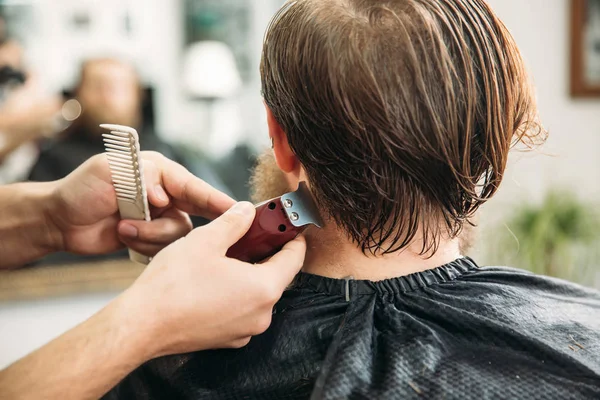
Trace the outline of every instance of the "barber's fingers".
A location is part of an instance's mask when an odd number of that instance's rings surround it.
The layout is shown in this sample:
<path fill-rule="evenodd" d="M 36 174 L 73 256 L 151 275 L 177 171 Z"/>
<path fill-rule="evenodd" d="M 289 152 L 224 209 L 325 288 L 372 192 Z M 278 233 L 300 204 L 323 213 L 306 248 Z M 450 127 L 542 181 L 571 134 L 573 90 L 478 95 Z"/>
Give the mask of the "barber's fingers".
<path fill-rule="evenodd" d="M 163 186 L 160 170 L 154 161 L 146 159 L 144 159 L 143 163 L 145 184 L 149 203 L 155 207 L 160 208 L 166 207 L 170 201 L 168 196 Z"/>
<path fill-rule="evenodd" d="M 188 215 L 176 209 L 169 209 L 159 218 L 150 222 L 142 221 L 124 220 L 119 223 L 118 230 L 120 240 L 129 247 L 147 255 L 154 255 L 163 248 L 182 237 L 188 234 L 192 229 L 192 225 Z"/>
<path fill-rule="evenodd" d="M 162 186 L 171 197 L 173 202 L 176 207 L 190 214 L 197 215 L 210 219 L 216 218 L 232 206 L 236 202 L 228 196 L 192 174 L 186 168 L 156 152 L 142 152 L 142 158 L 153 161 L 158 168 L 159 175 Z"/>
<path fill-rule="evenodd" d="M 179 185 L 170 186 L 167 182 L 170 182 L 170 178 L 163 176 L 163 180 L 168 192 L 173 198 L 175 206 L 187 212 L 192 215 L 197 215 L 209 219 L 213 219 L 218 217 L 229 208 L 235 204 L 235 200 L 224 193 L 214 188 L 209 184 L 189 173 L 186 180 L 182 181 Z"/>
<path fill-rule="evenodd" d="M 306 239 L 301 235 L 287 243 L 279 252 L 274 255 L 267 261 L 262 264 L 258 270 L 260 272 L 268 275 L 267 279 L 271 282 L 277 282 L 279 288 L 283 291 L 300 271 L 304 262 L 306 250 Z"/>
<path fill-rule="evenodd" d="M 192 224 L 187 214 L 175 209 L 169 209 L 162 214 L 160 218 L 151 221 L 131 220 L 120 221 L 118 229 L 120 236 L 127 240 L 137 240 L 152 243 L 159 243 L 172 242 L 188 234 L 192 229 Z"/>
<path fill-rule="evenodd" d="M 156 243 L 146 242 L 135 240 L 130 241 L 121 239 L 121 242 L 127 247 L 131 249 L 136 251 L 141 254 L 152 257 L 156 256 L 159 253 L 168 248 L 173 248 L 176 246 L 182 247 L 181 246 L 184 242 L 184 237 L 172 241 L 161 243 Z"/>
<path fill-rule="evenodd" d="M 239 202 L 232 207 L 218 218 L 206 225 L 193 231 L 188 237 L 192 240 L 197 240 L 202 242 L 202 244 L 210 248 L 219 254 L 224 255 L 230 247 L 238 241 L 249 229 L 255 217 L 255 209 L 251 202 Z"/>
<path fill-rule="evenodd" d="M 226 348 L 238 349 L 244 347 L 250 342 L 251 338 L 250 336 L 246 336 L 239 339 L 234 340 L 226 344 L 225 347 Z"/>

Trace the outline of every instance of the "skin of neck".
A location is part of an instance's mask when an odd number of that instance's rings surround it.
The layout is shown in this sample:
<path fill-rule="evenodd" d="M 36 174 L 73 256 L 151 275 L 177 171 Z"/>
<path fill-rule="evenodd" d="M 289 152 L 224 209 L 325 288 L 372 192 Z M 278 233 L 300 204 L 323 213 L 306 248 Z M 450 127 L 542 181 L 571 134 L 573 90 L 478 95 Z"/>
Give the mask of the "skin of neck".
<path fill-rule="evenodd" d="M 365 255 L 358 246 L 349 239 L 335 224 L 330 223 L 321 229 L 311 227 L 304 233 L 307 240 L 307 251 L 304 266 L 302 271 L 311 274 L 339 279 L 350 277 L 357 280 L 365 280 L 376 281 L 403 276 L 435 268 L 455 260 L 461 257 L 459 239 L 441 239 L 438 250 L 433 254 L 420 255 L 422 244 L 421 240 L 416 240 L 406 248 L 390 254 L 373 256 L 369 252 Z"/>

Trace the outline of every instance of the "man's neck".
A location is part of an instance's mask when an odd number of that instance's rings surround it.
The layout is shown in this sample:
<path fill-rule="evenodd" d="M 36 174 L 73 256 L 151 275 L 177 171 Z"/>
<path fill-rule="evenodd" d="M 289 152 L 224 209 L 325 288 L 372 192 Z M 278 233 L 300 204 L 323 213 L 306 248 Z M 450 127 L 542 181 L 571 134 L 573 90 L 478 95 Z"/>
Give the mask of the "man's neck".
<path fill-rule="evenodd" d="M 371 255 L 367 256 L 341 232 L 335 226 L 330 225 L 320 230 L 312 229 L 308 231 L 306 235 L 308 247 L 303 272 L 339 279 L 351 276 L 355 279 L 377 281 L 390 278 L 402 276 L 435 268 L 448 263 L 460 257 L 459 243 L 458 239 L 440 241 L 438 250 L 433 256 L 425 255 L 418 255 L 422 245 L 416 242 L 407 248 L 401 251 L 376 257 Z"/>

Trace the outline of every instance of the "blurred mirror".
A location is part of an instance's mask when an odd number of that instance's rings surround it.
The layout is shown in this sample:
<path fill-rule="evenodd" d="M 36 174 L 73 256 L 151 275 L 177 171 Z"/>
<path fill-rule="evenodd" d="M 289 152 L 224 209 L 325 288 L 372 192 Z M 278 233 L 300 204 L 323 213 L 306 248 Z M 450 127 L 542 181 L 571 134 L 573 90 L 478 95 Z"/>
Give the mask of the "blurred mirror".
<path fill-rule="evenodd" d="M 225 0 L 36 0 L 26 1 L 0 0 L 0 184 L 29 180 L 48 181 L 63 178 L 91 156 L 103 151 L 99 123 L 126 124 L 138 130 L 142 149 L 158 151 L 182 164 L 196 175 L 239 200 L 249 199 L 248 179 L 257 151 L 268 144 L 260 93 L 259 62 L 263 35 L 270 17 L 283 1 Z M 141 271 L 128 263 L 126 250 L 103 257 L 88 257 L 66 254 L 53 254 L 24 270 L 6 277 L 0 284 L 0 298 L 7 300 L 81 292 L 113 290 L 125 287 Z M 198 226 L 207 222 L 197 217 L 193 223 Z"/>

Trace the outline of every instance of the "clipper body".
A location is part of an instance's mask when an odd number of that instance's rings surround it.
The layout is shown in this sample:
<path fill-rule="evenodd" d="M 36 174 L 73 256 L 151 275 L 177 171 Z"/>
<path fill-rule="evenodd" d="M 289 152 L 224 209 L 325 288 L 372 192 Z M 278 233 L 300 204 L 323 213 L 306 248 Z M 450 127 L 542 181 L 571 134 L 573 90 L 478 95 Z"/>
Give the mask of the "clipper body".
<path fill-rule="evenodd" d="M 297 191 L 286 194 L 280 197 L 256 205 L 256 216 L 248 232 L 226 252 L 228 257 L 235 258 L 245 262 L 255 263 L 273 255 L 278 251 L 288 242 L 304 231 L 310 225 L 314 225 L 320 228 L 323 225 L 311 195 L 305 183 L 301 182 Z"/>

